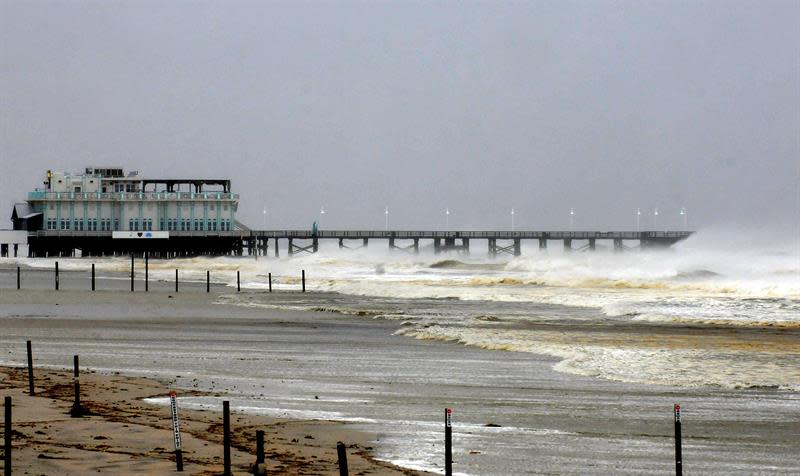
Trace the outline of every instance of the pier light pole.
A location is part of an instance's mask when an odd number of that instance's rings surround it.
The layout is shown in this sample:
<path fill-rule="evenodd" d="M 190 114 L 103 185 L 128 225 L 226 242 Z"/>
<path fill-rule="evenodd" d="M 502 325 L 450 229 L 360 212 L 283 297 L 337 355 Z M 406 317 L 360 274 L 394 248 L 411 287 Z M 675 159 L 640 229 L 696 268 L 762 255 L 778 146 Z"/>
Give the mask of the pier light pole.
<path fill-rule="evenodd" d="M 684 231 L 688 230 L 688 213 L 685 207 L 682 207 L 680 211 L 680 215 L 682 216 L 683 220 L 683 229 Z"/>
<path fill-rule="evenodd" d="M 654 231 L 657 230 L 657 222 L 658 216 L 659 214 L 657 206 L 654 210 L 653 220 L 654 226 Z"/>
<path fill-rule="evenodd" d="M 512 208 L 510 213 L 511 217 L 511 230 L 514 231 L 515 229 L 515 212 L 514 208 Z"/>
<path fill-rule="evenodd" d="M 321 228 L 322 226 L 323 219 L 326 212 L 323 205 L 320 209 L 320 218 L 318 226 L 318 228 Z"/>
<path fill-rule="evenodd" d="M 266 207 L 264 207 L 262 212 L 263 216 L 263 229 L 266 229 L 266 218 L 267 212 Z"/>
<path fill-rule="evenodd" d="M 569 211 L 570 217 L 570 231 L 573 231 L 574 225 L 574 218 L 575 212 L 574 208 L 570 208 L 570 213 Z"/>
<path fill-rule="evenodd" d="M 637 208 L 636 213 L 636 231 L 638 232 L 642 231 L 640 229 L 641 212 L 641 209 L 639 208 Z"/>
<path fill-rule="evenodd" d="M 450 212 L 449 208 L 446 208 L 445 212 L 446 218 L 446 230 L 449 230 L 449 220 Z"/>
<path fill-rule="evenodd" d="M 384 215 L 385 213 L 385 230 L 387 230 L 388 232 L 389 226 L 389 209 L 386 205 Z"/>

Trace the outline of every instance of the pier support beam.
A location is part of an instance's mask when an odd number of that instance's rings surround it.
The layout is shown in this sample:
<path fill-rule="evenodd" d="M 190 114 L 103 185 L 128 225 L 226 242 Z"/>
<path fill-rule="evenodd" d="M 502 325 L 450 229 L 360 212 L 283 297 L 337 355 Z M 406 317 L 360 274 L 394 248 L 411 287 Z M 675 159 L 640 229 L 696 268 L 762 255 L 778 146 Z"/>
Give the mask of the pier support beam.
<path fill-rule="evenodd" d="M 547 248 L 547 239 L 545 238 L 539 238 L 538 241 L 540 250 L 546 250 Z"/>
<path fill-rule="evenodd" d="M 277 238 L 274 239 L 275 247 L 274 253 L 275 257 L 279 257 L 279 239 Z"/>
<path fill-rule="evenodd" d="M 613 239 L 613 247 L 615 252 L 619 252 L 623 251 L 624 248 L 622 239 Z"/>
<path fill-rule="evenodd" d="M 564 252 L 571 252 L 572 250 L 572 239 L 570 238 L 566 238 L 563 240 L 563 244 Z"/>
<path fill-rule="evenodd" d="M 596 239 L 592 238 L 590 240 L 589 238 L 588 248 L 589 250 L 594 251 L 595 251 L 596 247 Z"/>
<path fill-rule="evenodd" d="M 514 242 L 514 256 L 521 256 L 521 239 L 515 237 Z"/>

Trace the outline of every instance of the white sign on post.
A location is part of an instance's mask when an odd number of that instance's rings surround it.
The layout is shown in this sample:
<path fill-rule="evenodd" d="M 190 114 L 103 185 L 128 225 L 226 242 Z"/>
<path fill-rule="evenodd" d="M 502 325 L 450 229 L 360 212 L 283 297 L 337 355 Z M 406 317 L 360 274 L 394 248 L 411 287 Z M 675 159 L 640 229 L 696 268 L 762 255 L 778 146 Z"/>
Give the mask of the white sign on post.
<path fill-rule="evenodd" d="M 176 393 L 175 391 L 170 392 L 170 393 L 170 403 L 173 423 L 174 441 L 176 451 L 181 450 L 181 440 L 177 408 Z"/>

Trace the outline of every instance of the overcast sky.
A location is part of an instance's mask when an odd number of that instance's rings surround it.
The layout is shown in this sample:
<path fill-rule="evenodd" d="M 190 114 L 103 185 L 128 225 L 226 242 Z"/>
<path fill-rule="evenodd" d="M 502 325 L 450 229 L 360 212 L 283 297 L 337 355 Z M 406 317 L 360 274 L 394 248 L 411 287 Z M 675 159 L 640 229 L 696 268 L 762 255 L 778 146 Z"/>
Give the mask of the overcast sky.
<path fill-rule="evenodd" d="M 448 207 L 452 227 L 479 229 L 510 228 L 510 209 L 515 207 L 517 228 L 567 228 L 571 206 L 575 209 L 575 228 L 635 228 L 635 208 L 643 209 L 643 224 L 651 225 L 653 207 L 660 209 L 659 228 L 681 228 L 680 207 L 688 208 L 691 228 L 725 224 L 785 224 L 798 221 L 800 153 L 800 1 L 636 2 L 285 2 L 41 2 L 0 0 L 0 202 L 4 209 L 0 227 L 10 228 L 11 204 L 40 184 L 46 169 L 79 171 L 88 165 L 118 165 L 154 177 L 229 177 L 241 197 L 239 218 L 260 229 L 265 206 L 268 228 L 309 227 L 325 206 L 322 227 L 383 228 L 385 206 L 389 207 L 392 228 L 443 228 Z"/>

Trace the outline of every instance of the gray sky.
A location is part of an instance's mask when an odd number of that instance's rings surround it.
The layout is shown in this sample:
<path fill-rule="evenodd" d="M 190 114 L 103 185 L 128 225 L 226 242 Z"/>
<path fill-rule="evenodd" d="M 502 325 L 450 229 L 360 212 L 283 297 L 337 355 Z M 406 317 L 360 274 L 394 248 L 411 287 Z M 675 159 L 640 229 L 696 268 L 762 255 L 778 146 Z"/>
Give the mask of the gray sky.
<path fill-rule="evenodd" d="M 679 207 L 688 208 L 691 228 L 722 224 L 786 224 L 798 221 L 800 157 L 800 1 L 604 2 L 375 3 L 335 2 L 29 2 L 0 0 L 0 203 L 10 217 L 10 205 L 42 182 L 44 170 L 80 170 L 87 165 L 119 165 L 152 176 L 230 177 L 241 196 L 239 219 L 260 228 L 265 205 L 269 227 L 308 227 L 326 207 L 323 227 L 383 228 L 386 204 L 395 228 L 443 228 L 445 207 L 452 209 L 451 226 L 458 228 L 509 228 L 511 207 L 517 209 L 517 228 L 567 228 L 569 207 L 576 208 L 576 228 L 634 228 L 636 207 L 643 208 L 643 224 L 652 224 L 652 208 L 660 208 L 659 227 L 680 228 Z"/>

